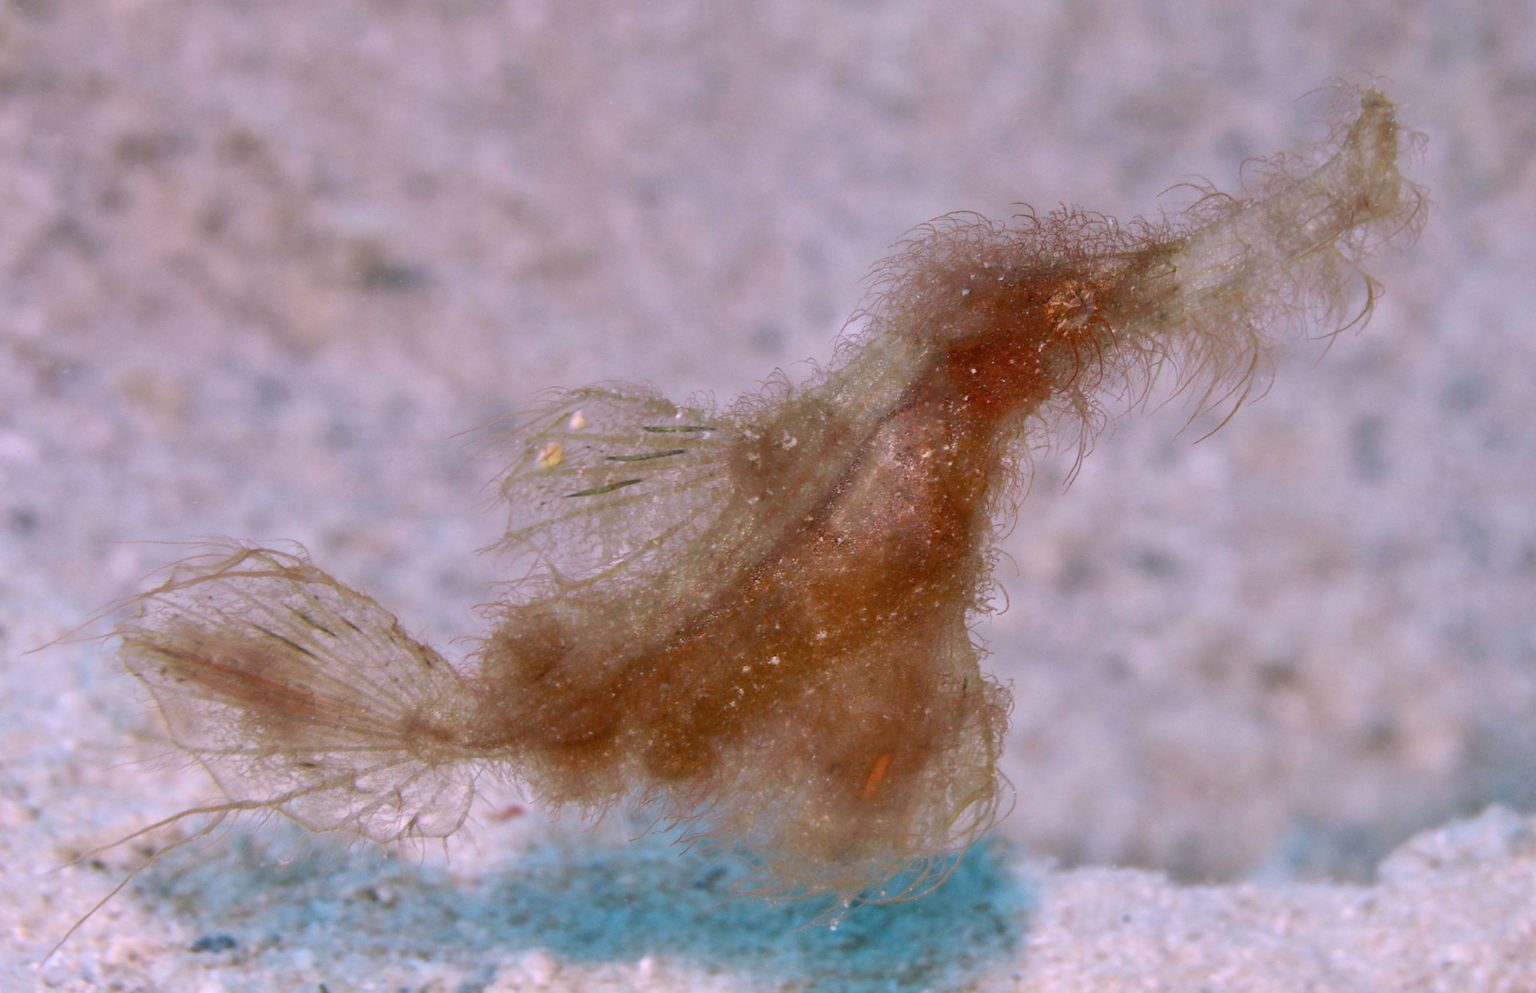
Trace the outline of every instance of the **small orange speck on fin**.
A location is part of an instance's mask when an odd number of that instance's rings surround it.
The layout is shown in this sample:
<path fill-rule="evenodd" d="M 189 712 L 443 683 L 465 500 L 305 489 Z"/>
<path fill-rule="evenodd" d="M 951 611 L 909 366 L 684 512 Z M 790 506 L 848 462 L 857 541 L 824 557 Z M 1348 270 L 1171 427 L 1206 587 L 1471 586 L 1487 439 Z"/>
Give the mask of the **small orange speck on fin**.
<path fill-rule="evenodd" d="M 552 442 L 547 444 L 538 452 L 537 459 L 538 467 L 546 469 L 556 467 L 564 461 L 564 446 L 558 442 Z"/>

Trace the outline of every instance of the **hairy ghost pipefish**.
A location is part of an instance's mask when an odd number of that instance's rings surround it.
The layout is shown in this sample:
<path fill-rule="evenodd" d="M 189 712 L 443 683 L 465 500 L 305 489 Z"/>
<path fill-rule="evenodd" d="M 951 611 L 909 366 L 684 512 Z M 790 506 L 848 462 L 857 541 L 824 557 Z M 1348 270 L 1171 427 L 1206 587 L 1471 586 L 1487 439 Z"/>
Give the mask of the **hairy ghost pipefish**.
<path fill-rule="evenodd" d="M 1089 438 L 1103 420 L 1103 397 L 1136 399 L 1164 372 L 1203 408 L 1238 404 L 1267 373 L 1266 356 L 1286 330 L 1319 326 L 1331 332 L 1368 316 L 1376 286 L 1360 265 L 1382 243 L 1419 225 L 1425 198 L 1397 169 L 1411 140 L 1386 97 L 1372 88 L 1314 167 L 1279 158 L 1240 196 L 1208 191 L 1183 215 L 1124 223 L 1072 208 L 1000 222 L 956 214 L 925 224 L 875 274 L 877 289 L 829 370 L 798 386 L 777 373 L 762 392 L 720 409 L 676 405 L 639 386 L 561 391 L 522 418 L 507 440 L 512 460 L 500 487 L 511 513 L 503 546 L 530 567 L 487 612 L 491 627 L 467 660 L 456 664 L 407 635 L 385 608 L 320 571 L 302 551 L 226 546 L 177 566 L 116 629 L 125 666 L 152 691 L 175 743 L 206 765 L 227 798 L 191 813 L 279 812 L 310 828 L 384 840 L 449 835 L 463 823 L 479 775 L 516 780 L 545 802 L 594 810 L 635 797 L 693 836 L 751 853 L 761 890 L 855 901 L 915 894 L 995 821 L 1009 793 L 997 769 L 1011 701 L 983 671 L 967 625 L 986 609 L 995 529 L 1015 512 L 1029 451 L 1047 437 Z"/>

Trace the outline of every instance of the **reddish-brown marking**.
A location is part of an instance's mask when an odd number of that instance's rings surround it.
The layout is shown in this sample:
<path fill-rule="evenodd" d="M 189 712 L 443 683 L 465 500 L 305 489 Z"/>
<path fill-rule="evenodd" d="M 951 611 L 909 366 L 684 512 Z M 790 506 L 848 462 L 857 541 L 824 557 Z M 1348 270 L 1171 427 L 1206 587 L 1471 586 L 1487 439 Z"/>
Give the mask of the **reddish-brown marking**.
<path fill-rule="evenodd" d="M 892 754 L 887 752 L 879 755 L 875 760 L 870 769 L 859 795 L 861 799 L 869 799 L 873 797 L 884 780 L 892 760 Z"/>

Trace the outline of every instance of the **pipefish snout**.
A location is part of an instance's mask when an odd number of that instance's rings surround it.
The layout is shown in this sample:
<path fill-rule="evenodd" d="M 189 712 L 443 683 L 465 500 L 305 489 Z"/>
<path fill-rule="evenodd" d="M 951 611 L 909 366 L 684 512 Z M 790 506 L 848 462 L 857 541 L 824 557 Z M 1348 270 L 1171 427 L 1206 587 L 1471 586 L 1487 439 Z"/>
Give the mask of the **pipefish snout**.
<path fill-rule="evenodd" d="M 875 274 L 877 290 L 832 368 L 799 385 L 776 373 L 762 392 L 721 408 L 677 406 L 641 386 L 560 391 L 520 418 L 506 440 L 512 459 L 500 487 L 511 514 L 502 546 L 528 570 L 488 612 L 489 630 L 466 661 L 454 663 L 406 635 L 385 608 L 320 571 L 301 551 L 229 546 L 181 564 L 117 626 L 124 664 L 154 694 L 175 742 L 209 768 L 228 800 L 202 812 L 277 811 L 317 830 L 339 830 L 374 839 L 449 835 L 463 823 L 478 775 L 515 780 L 547 803 L 597 810 L 629 797 L 696 837 L 749 852 L 767 893 L 825 894 L 844 902 L 918 893 L 999 818 L 1010 794 L 997 769 L 1010 707 L 1009 694 L 981 669 L 969 625 L 987 609 L 992 537 L 1014 507 L 1029 451 L 1055 432 L 1087 437 L 1105 420 L 1101 398 L 1141 396 L 1157 374 L 1172 375 L 1201 408 L 1240 404 L 1288 329 L 1336 330 L 1368 315 L 1376 287 L 1361 264 L 1381 243 L 1419 227 L 1425 197 L 1397 171 L 1406 136 L 1387 97 L 1371 88 L 1315 166 L 1279 159 L 1239 196 L 1208 192 L 1182 216 L 1123 223 L 1071 208 L 1002 222 L 956 214 L 925 224 Z"/>

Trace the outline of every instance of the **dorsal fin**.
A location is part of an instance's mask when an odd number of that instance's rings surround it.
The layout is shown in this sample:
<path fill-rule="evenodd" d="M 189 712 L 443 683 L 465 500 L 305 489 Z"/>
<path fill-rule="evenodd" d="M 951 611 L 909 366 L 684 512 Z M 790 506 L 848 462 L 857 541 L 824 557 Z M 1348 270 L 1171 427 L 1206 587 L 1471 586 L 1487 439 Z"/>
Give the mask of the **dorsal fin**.
<path fill-rule="evenodd" d="M 686 544 L 716 521 L 730 496 L 724 460 L 736 432 L 730 419 L 704 407 L 678 407 L 644 386 L 595 387 L 559 392 L 542 406 L 520 418 L 506 443 L 514 456 L 499 484 L 509 512 L 507 531 L 498 546 L 526 562 L 531 582 L 557 588 L 588 585 L 623 572 L 658 570 L 668 545 Z"/>

